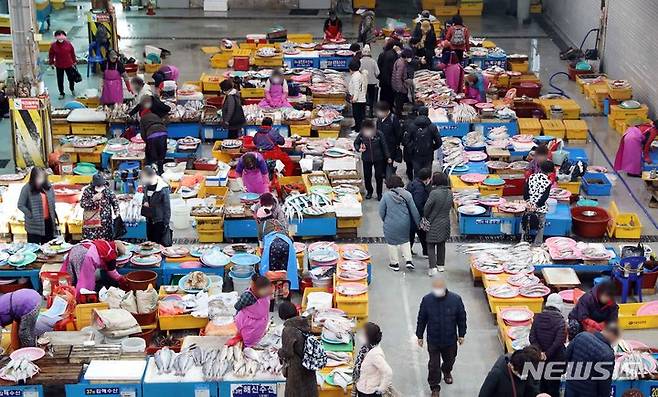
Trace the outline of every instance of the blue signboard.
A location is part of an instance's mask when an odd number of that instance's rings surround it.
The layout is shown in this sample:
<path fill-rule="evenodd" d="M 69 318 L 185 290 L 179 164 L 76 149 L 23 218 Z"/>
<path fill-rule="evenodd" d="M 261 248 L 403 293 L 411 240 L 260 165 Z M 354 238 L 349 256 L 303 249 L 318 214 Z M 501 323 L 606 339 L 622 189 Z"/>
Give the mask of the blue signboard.
<path fill-rule="evenodd" d="M 276 384 L 250 384 L 232 384 L 230 397 L 277 397 L 277 388 Z"/>
<path fill-rule="evenodd" d="M 348 66 L 351 59 L 350 57 L 330 57 L 324 58 L 320 57 L 320 69 L 348 70 Z"/>
<path fill-rule="evenodd" d="M 314 57 L 308 57 L 304 58 L 293 58 L 287 59 L 288 62 L 291 68 L 309 68 L 318 67 L 319 62 L 318 58 Z"/>
<path fill-rule="evenodd" d="M 98 387 L 90 388 L 92 387 L 88 388 L 85 388 L 84 393 L 86 395 L 119 395 L 121 390 L 117 387 Z"/>

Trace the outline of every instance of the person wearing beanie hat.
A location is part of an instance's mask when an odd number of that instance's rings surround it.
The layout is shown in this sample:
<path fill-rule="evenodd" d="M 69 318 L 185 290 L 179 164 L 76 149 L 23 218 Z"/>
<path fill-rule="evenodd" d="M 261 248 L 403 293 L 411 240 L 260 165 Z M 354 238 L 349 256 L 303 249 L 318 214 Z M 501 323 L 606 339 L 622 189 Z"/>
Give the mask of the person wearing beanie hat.
<path fill-rule="evenodd" d="M 535 314 L 529 336 L 530 343 L 538 348 L 542 353 L 542 357 L 547 363 L 552 362 L 563 362 L 565 358 L 565 345 L 567 338 L 567 332 L 566 321 L 561 312 L 563 305 L 563 299 L 559 294 L 553 293 L 548 296 L 543 313 Z M 540 391 L 553 396 L 559 396 L 560 381 L 540 379 Z"/>
<path fill-rule="evenodd" d="M 362 50 L 361 65 L 360 72 L 366 72 L 367 80 L 367 90 L 366 101 L 370 118 L 374 118 L 374 105 L 378 97 L 378 80 L 380 72 L 377 62 L 372 58 L 370 45 L 366 44 Z"/>
<path fill-rule="evenodd" d="M 114 239 L 114 231 L 113 222 L 115 218 L 119 216 L 119 206 L 116 196 L 101 173 L 97 173 L 92 178 L 91 184 L 84 188 L 81 196 L 80 205 L 83 210 L 83 218 L 82 237 L 86 240 L 92 240 L 99 239 L 110 240 Z"/>

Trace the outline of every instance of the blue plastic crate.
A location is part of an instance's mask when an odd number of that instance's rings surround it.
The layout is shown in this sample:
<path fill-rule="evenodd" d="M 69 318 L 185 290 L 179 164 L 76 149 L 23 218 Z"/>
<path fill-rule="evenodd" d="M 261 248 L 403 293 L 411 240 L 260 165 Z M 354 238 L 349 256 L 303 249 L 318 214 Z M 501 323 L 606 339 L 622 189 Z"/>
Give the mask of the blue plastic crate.
<path fill-rule="evenodd" d="M 506 217 L 484 216 L 469 216 L 459 215 L 459 221 L 460 233 L 464 235 L 504 235 L 502 234 L 514 235 L 519 234 L 520 226 L 520 217 Z"/>
<path fill-rule="evenodd" d="M 340 71 L 344 71 L 348 70 L 349 63 L 352 58 L 350 57 L 319 57 L 319 69 L 331 69 Z"/>
<path fill-rule="evenodd" d="M 584 148 L 574 147 L 564 147 L 564 151 L 568 152 L 568 157 L 570 161 L 574 162 L 581 161 L 585 163 L 588 163 L 588 156 Z"/>
<path fill-rule="evenodd" d="M 592 196 L 607 196 L 611 194 L 612 185 L 607 176 L 603 173 L 586 172 L 583 176 L 581 186 L 586 194 Z"/>
<path fill-rule="evenodd" d="M 196 396 L 219 397 L 219 384 L 215 382 L 172 382 L 170 383 L 143 383 L 142 389 L 144 396 L 172 397 L 187 396 Z"/>
<path fill-rule="evenodd" d="M 127 228 L 127 233 L 122 237 L 129 239 L 147 239 L 146 232 L 146 221 L 141 221 L 136 225 L 127 225 L 126 230 Z"/>
<path fill-rule="evenodd" d="M 507 57 L 506 55 L 500 56 L 494 56 L 490 55 L 483 61 L 482 65 L 482 69 L 486 69 L 489 68 L 493 66 L 497 66 L 503 68 L 503 69 L 507 69 Z"/>
<path fill-rule="evenodd" d="M 172 279 L 176 276 L 181 275 L 185 275 L 197 270 L 193 268 L 180 268 L 181 263 L 164 261 L 162 265 L 162 284 L 166 285 L 171 284 Z M 203 272 L 207 274 L 216 275 L 222 277 L 224 276 L 224 267 L 204 267 Z"/>
<path fill-rule="evenodd" d="M 228 130 L 222 126 L 214 125 L 201 125 L 201 138 L 204 140 L 219 140 L 228 138 Z"/>
<path fill-rule="evenodd" d="M 613 386 L 616 386 L 614 397 L 621 397 L 622 393 L 632 387 L 639 389 L 643 394 L 645 396 L 650 397 L 654 396 L 658 396 L 658 380 L 638 380 L 632 382 L 632 385 L 626 385 L 626 383 L 631 383 L 627 381 L 617 381 L 613 382 Z"/>
<path fill-rule="evenodd" d="M 471 123 L 444 122 L 442 123 L 434 123 L 439 130 L 441 136 L 449 136 L 462 137 L 466 135 L 467 133 L 471 131 Z"/>
<path fill-rule="evenodd" d="M 243 381 L 223 381 L 219 383 L 219 395 L 223 397 L 278 397 L 278 384 L 286 383 L 283 381 L 257 381 L 259 380 L 249 381 L 245 380 Z"/>
<path fill-rule="evenodd" d="M 182 122 L 180 123 L 171 123 L 167 125 L 168 135 L 169 139 L 175 139 L 184 138 L 188 136 L 195 137 L 200 137 L 200 123 L 188 123 Z"/>
<path fill-rule="evenodd" d="M 320 68 L 320 61 L 319 57 L 304 57 L 288 56 L 284 56 L 284 64 L 289 68 Z"/>
<path fill-rule="evenodd" d="M 120 136 L 128 127 L 126 123 L 109 123 L 109 129 L 110 137 Z"/>
<path fill-rule="evenodd" d="M 323 236 L 335 236 L 337 233 L 337 224 L 335 216 L 328 216 L 312 217 L 304 217 L 302 221 L 294 220 L 290 226 L 295 225 L 297 229 L 294 235 L 300 237 Z"/>
<path fill-rule="evenodd" d="M 224 219 L 224 235 L 225 239 L 246 238 L 256 238 L 258 234 L 257 231 L 257 225 L 255 219 Z"/>
<path fill-rule="evenodd" d="M 80 383 L 71 385 L 65 385 L 65 389 L 66 397 L 85 397 L 92 396 L 115 397 L 142 397 L 142 384 L 92 384 L 84 382 Z"/>
<path fill-rule="evenodd" d="M 546 215 L 546 219 L 544 231 L 544 236 L 569 236 L 571 232 L 572 221 L 569 204 L 558 204 L 554 213 L 550 213 Z"/>

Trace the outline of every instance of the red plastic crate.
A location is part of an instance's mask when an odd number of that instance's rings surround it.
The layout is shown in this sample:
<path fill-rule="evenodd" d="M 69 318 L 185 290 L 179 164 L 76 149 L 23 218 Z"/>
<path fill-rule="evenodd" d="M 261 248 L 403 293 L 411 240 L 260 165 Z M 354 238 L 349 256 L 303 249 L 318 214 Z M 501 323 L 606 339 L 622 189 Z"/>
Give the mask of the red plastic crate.
<path fill-rule="evenodd" d="M 522 196 L 524 191 L 525 178 L 521 178 L 507 179 L 503 178 L 505 182 L 503 193 L 503 196 Z"/>
<path fill-rule="evenodd" d="M 250 58 L 248 57 L 234 57 L 234 64 L 233 66 L 234 70 L 239 71 L 248 71 L 250 67 Z"/>

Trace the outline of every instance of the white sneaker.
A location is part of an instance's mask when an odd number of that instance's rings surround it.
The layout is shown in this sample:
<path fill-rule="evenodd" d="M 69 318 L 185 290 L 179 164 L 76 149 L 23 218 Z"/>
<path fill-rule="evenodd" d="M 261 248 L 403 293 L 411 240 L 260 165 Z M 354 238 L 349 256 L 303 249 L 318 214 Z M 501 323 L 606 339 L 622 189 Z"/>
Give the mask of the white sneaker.
<path fill-rule="evenodd" d="M 438 272 L 445 272 L 445 267 L 443 266 L 438 266 L 437 269 Z"/>
<path fill-rule="evenodd" d="M 359 133 L 357 131 L 353 130 L 349 133 L 349 137 L 351 138 L 355 138 Z"/>
<path fill-rule="evenodd" d="M 438 274 L 438 272 L 437 268 L 430 268 L 428 271 L 428 275 L 429 277 L 433 277 Z"/>

